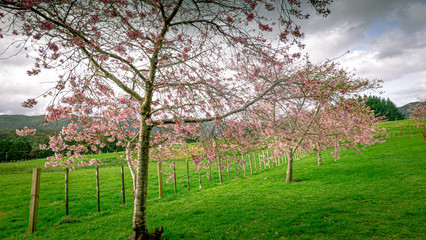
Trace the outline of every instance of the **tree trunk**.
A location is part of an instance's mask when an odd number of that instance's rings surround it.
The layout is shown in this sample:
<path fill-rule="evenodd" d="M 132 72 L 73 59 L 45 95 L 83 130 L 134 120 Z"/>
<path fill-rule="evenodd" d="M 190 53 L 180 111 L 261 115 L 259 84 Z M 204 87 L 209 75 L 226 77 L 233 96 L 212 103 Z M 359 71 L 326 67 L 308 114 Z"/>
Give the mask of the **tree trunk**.
<path fill-rule="evenodd" d="M 161 160 L 158 160 L 158 176 L 159 192 L 159 198 L 163 198 L 163 187 L 162 170 L 162 164 Z"/>
<path fill-rule="evenodd" d="M 136 184 L 136 176 L 131 160 L 131 155 L 130 150 L 131 144 L 130 140 L 127 144 L 126 148 L 125 150 L 126 154 L 125 158 L 130 171 L 132 177 L 133 187 L 133 194 L 135 198 Z"/>
<path fill-rule="evenodd" d="M 294 155 L 292 151 L 291 150 L 288 154 L 288 163 L 287 167 L 286 178 L 285 182 L 292 182 L 293 180 L 292 171 L 293 173 L 293 161 Z"/>
<path fill-rule="evenodd" d="M 151 129 L 145 124 L 146 116 L 141 115 L 141 119 L 140 123 L 139 136 L 137 147 L 137 153 L 136 176 L 136 188 L 134 201 L 133 222 L 132 220 L 133 239 L 137 240 L 140 239 L 144 239 L 148 238 L 147 224 L 146 217 L 146 204 L 147 196 L 148 174 L 149 152 L 149 146 L 151 134 Z"/>
<path fill-rule="evenodd" d="M 318 165 L 322 165 L 322 159 L 321 152 L 319 149 L 317 153 Z"/>
<path fill-rule="evenodd" d="M 222 183 L 222 178 L 221 165 L 220 156 L 218 159 L 218 165 L 219 179 L 221 185 Z"/>

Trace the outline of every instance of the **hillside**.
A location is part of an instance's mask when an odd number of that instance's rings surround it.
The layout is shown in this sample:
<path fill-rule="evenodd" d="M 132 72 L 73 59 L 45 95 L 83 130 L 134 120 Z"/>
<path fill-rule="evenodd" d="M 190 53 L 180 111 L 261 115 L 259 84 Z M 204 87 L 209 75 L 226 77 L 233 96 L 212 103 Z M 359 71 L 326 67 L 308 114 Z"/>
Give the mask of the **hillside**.
<path fill-rule="evenodd" d="M 408 117 L 411 115 L 408 111 L 411 107 L 411 106 L 416 104 L 420 102 L 412 102 L 410 103 L 409 103 L 400 107 L 398 107 L 398 109 L 406 118 L 410 118 Z"/>
<path fill-rule="evenodd" d="M 30 128 L 42 130 L 47 130 L 60 129 L 64 126 L 65 126 L 70 122 L 66 120 L 59 120 L 56 125 L 56 123 L 51 123 L 47 125 L 43 125 L 43 121 L 45 117 L 45 116 L 41 115 L 37 116 L 15 115 L 0 115 L 0 130 L 13 130 L 20 129 L 26 126 Z"/>

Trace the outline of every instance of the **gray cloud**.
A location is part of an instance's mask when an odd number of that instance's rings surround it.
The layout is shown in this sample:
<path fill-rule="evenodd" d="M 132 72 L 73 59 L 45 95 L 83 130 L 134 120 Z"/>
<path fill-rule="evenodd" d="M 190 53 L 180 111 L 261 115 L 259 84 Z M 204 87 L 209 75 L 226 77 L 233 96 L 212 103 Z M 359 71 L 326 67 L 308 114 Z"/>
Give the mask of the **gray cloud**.
<path fill-rule="evenodd" d="M 309 20 L 301 23 L 302 29 L 306 34 L 305 42 L 307 45 L 306 50 L 309 54 L 312 61 L 321 61 L 327 58 L 332 59 L 341 55 L 348 50 L 352 51 L 338 59 L 342 66 L 352 69 L 356 69 L 356 73 L 361 76 L 371 78 L 378 78 L 384 80 L 385 96 L 402 105 L 417 98 L 425 98 L 426 94 L 426 40 L 426 1 L 414 0 L 373 0 L 336 0 L 331 7 L 332 13 L 326 18 L 314 16 Z"/>

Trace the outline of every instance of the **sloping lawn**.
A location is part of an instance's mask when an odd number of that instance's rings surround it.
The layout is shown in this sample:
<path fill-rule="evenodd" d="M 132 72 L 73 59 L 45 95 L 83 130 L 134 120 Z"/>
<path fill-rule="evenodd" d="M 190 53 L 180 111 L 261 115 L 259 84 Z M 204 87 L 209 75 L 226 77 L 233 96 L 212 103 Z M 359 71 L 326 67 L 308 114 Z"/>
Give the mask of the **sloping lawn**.
<path fill-rule="evenodd" d="M 164 239 L 413 239 L 426 239 L 425 223 L 426 145 L 421 137 L 394 137 L 381 144 L 370 147 L 362 154 L 346 151 L 340 160 L 334 161 L 325 154 L 323 166 L 317 166 L 313 156 L 295 162 L 295 177 L 302 181 L 294 183 L 284 183 L 285 173 L 285 165 L 265 170 L 248 177 L 229 181 L 225 175 L 226 182 L 221 185 L 217 184 L 217 177 L 211 186 L 205 177 L 202 182 L 206 187 L 200 190 L 196 186 L 197 179 L 193 175 L 191 191 L 186 190 L 184 174 L 178 182 L 179 189 L 178 194 L 174 196 L 172 184 L 165 185 L 168 190 L 163 199 L 156 199 L 155 174 L 152 174 L 148 210 L 148 221 L 150 228 L 165 226 Z M 110 201 L 102 212 L 96 215 L 96 199 L 85 200 L 88 209 L 81 208 L 78 213 L 72 212 L 70 219 L 63 219 L 63 173 L 48 173 L 55 176 L 46 177 L 52 182 L 48 189 L 55 189 L 54 183 L 59 182 L 59 186 L 39 211 L 40 216 L 50 211 L 49 215 L 58 214 L 49 223 L 43 222 L 48 218 L 41 217 L 37 232 L 31 236 L 22 234 L 28 222 L 26 214 L 24 221 L 16 216 L 16 221 L 25 227 L 10 228 L 10 224 L 14 224 L 8 216 L 2 216 L 5 211 L 2 205 L 8 203 L 8 208 L 12 208 L 15 201 L 24 201 L 23 209 L 28 209 L 29 197 L 18 197 L 25 193 L 21 184 L 28 184 L 29 180 L 19 180 L 29 176 L 24 173 L 14 179 L 12 175 L 0 175 L 1 235 L 5 231 L 14 239 L 125 239 L 131 235 L 132 203 L 120 208 L 120 195 L 113 197 L 109 190 L 119 187 L 111 175 L 109 183 L 104 185 L 105 202 Z M 5 191 L 5 181 L 9 185 L 13 185 L 16 192 Z M 116 166 L 101 169 L 106 173 L 119 170 Z M 77 170 L 75 174 L 83 174 L 94 169 Z M 83 176 L 78 185 L 85 185 Z M 184 160 L 175 165 L 184 166 Z M 131 193 L 127 193 L 130 202 Z"/>

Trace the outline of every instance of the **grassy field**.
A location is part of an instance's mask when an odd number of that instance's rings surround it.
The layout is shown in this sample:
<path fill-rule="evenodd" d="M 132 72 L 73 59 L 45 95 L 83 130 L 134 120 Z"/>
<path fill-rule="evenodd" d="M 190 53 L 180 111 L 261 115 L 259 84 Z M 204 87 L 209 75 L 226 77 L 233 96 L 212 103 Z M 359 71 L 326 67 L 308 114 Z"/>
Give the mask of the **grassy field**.
<path fill-rule="evenodd" d="M 300 178 L 300 182 L 288 184 L 283 182 L 285 177 L 285 165 L 269 169 L 245 178 L 234 179 L 235 171 L 231 167 L 231 179 L 224 173 L 224 184 L 218 184 L 218 173 L 213 169 L 212 184 L 203 176 L 203 189 L 198 189 L 198 176 L 195 172 L 195 167 L 191 166 L 191 191 L 186 190 L 185 160 L 176 161 L 178 180 L 178 194 L 173 194 L 173 183 L 165 184 L 164 199 L 158 199 L 156 167 L 153 162 L 150 166 L 148 217 L 150 228 L 165 226 L 165 239 L 372 239 L 426 239 L 425 225 L 426 145 L 419 135 L 412 137 L 407 136 L 388 138 L 385 143 L 370 147 L 362 154 L 346 151 L 340 160 L 334 161 L 325 154 L 324 166 L 317 166 L 313 155 L 295 162 L 295 178 Z M 128 205 L 121 206 L 120 168 L 114 154 L 104 155 L 106 164 L 100 168 L 101 212 L 96 214 L 95 169 L 91 168 L 80 169 L 70 173 L 70 217 L 64 218 L 64 174 L 61 169 L 42 171 L 37 232 L 31 236 L 23 234 L 27 230 L 31 180 L 31 168 L 42 165 L 43 160 L 15 163 L 0 164 L 0 238 L 23 239 L 124 239 L 131 235 L 132 202 L 131 177 L 126 173 L 126 194 Z"/>

